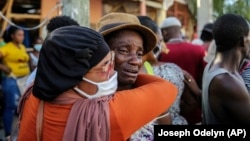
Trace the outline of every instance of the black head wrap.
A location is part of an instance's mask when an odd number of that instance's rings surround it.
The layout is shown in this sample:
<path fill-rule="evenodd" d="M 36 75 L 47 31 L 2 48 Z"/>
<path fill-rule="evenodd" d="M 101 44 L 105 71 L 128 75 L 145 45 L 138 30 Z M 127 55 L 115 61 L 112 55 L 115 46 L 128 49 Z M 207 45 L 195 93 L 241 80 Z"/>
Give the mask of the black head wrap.
<path fill-rule="evenodd" d="M 43 100 L 48 101 L 52 100 L 62 93 L 74 87 L 81 81 L 83 76 L 93 67 L 99 63 L 109 52 L 109 47 L 100 34 L 90 28 L 77 26 L 68 26 L 57 29 L 47 36 L 44 42 L 40 53 L 36 76 L 33 89 L 33 94 L 38 98 Z"/>

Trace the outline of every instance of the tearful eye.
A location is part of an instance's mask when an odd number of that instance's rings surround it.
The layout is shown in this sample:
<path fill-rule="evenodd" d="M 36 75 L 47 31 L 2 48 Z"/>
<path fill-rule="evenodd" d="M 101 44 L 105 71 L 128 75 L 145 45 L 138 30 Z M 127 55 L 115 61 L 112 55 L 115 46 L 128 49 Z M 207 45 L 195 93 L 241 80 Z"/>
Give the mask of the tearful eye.
<path fill-rule="evenodd" d="M 105 61 L 104 64 L 105 67 L 107 65 L 111 62 L 109 61 Z"/>
<path fill-rule="evenodd" d="M 127 54 L 128 52 L 128 50 L 121 49 L 117 50 L 122 54 Z"/>
<path fill-rule="evenodd" d="M 138 53 L 138 56 L 141 57 L 143 56 L 143 53 Z"/>

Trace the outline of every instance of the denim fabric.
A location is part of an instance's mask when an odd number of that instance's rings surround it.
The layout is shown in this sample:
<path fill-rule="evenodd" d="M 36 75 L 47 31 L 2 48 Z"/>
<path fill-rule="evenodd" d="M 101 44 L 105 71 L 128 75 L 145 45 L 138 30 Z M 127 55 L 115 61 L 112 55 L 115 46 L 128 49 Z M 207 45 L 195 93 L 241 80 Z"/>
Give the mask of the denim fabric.
<path fill-rule="evenodd" d="M 3 121 L 5 133 L 5 136 L 7 136 L 11 134 L 11 131 L 13 119 L 15 114 L 18 102 L 18 100 L 20 97 L 20 93 L 15 79 L 13 78 L 8 77 L 4 77 L 2 81 L 2 87 L 4 102 L 3 117 Z"/>

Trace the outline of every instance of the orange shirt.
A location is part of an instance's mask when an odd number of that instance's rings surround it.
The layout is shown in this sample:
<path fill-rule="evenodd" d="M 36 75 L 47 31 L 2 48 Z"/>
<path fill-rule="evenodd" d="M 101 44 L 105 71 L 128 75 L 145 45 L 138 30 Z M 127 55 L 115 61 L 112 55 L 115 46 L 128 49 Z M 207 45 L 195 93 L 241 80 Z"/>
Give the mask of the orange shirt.
<path fill-rule="evenodd" d="M 130 137 L 135 131 L 153 119 L 158 116 L 171 106 L 175 99 L 177 94 L 177 88 L 171 83 L 160 78 L 143 74 L 140 74 L 136 83 L 137 88 L 129 90 L 120 91 L 116 93 L 109 103 L 110 113 L 111 141 L 124 141 Z M 54 104 L 45 101 L 43 124 L 42 135 L 42 140 L 49 141 L 61 141 L 63 137 L 64 130 L 71 108 L 73 104 L 66 105 Z M 25 141 L 29 140 L 36 141 L 36 119 L 37 111 L 39 104 L 39 99 L 38 99 L 32 95 L 25 101 L 24 108 L 22 118 L 20 125 L 19 136 L 18 141 Z"/>

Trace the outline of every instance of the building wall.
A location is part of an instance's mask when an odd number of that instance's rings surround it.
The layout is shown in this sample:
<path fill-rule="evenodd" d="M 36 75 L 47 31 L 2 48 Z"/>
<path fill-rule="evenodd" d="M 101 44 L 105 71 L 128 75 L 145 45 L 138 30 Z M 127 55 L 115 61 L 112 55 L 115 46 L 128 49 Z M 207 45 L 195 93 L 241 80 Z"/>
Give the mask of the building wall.
<path fill-rule="evenodd" d="M 102 0 L 90 0 L 90 27 L 94 29 L 95 29 L 95 25 L 99 20 L 102 16 L 103 14 L 103 7 Z"/>
<path fill-rule="evenodd" d="M 49 13 L 53 7 L 57 5 L 59 2 L 60 4 L 60 0 L 41 0 L 41 13 L 42 19 L 46 18 L 48 16 L 49 16 L 48 18 L 51 18 L 60 14 L 60 9 L 61 8 L 57 9 L 51 13 L 49 15 Z"/>
<path fill-rule="evenodd" d="M 190 40 L 192 40 L 193 32 L 194 34 L 194 29 L 195 21 L 189 10 L 187 5 L 176 2 L 174 2 L 174 4 L 168 9 L 167 13 L 167 17 L 172 16 L 174 16 L 178 18 L 181 22 L 183 27 L 182 30 L 186 37 Z"/>

